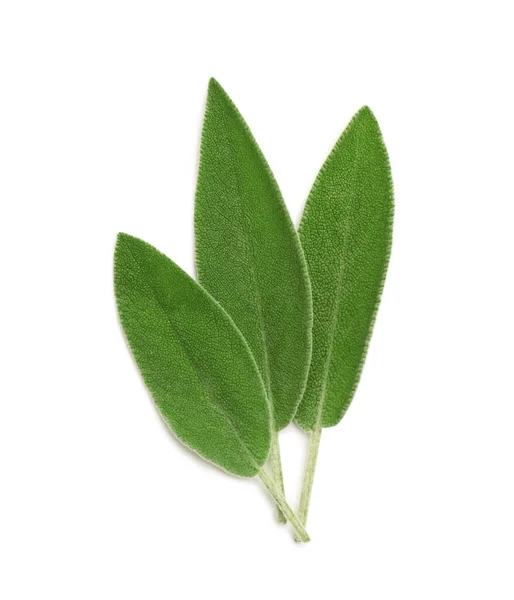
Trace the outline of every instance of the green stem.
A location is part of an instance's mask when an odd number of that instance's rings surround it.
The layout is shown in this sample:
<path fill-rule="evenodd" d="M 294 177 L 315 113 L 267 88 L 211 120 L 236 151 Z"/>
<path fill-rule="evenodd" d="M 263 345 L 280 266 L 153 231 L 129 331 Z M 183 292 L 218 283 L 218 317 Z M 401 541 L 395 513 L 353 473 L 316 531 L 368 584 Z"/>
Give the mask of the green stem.
<path fill-rule="evenodd" d="M 287 503 L 283 495 L 273 480 L 263 468 L 259 470 L 258 475 L 280 509 L 292 526 L 294 530 L 296 540 L 302 542 L 309 542 L 310 539 L 304 527 L 296 515 Z"/>
<path fill-rule="evenodd" d="M 304 526 L 306 525 L 314 477 L 321 435 L 322 429 L 321 419 L 320 418 L 311 434 L 307 462 L 305 470 L 298 514 L 299 519 Z"/>
<path fill-rule="evenodd" d="M 278 432 L 273 430 L 272 438 L 272 442 L 270 456 L 270 461 L 273 478 L 279 490 L 284 497 L 285 495 L 282 467 Z M 277 516 L 279 523 L 286 524 L 287 520 L 280 508 L 277 505 Z"/>

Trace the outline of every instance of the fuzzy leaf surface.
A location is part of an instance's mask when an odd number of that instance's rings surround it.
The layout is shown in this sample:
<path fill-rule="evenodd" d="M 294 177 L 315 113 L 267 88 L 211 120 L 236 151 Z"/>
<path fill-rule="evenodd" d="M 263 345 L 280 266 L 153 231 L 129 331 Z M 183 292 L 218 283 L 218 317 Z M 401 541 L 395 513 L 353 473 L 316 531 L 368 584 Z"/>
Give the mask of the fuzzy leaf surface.
<path fill-rule="evenodd" d="M 305 387 L 311 351 L 312 304 L 306 265 L 300 243 L 277 184 L 265 159 L 247 125 L 231 100 L 216 81 L 210 80 L 202 137 L 200 163 L 195 204 L 196 265 L 199 281 L 220 303 L 233 319 L 247 341 L 259 367 L 271 402 L 275 429 L 280 430 L 291 422 Z"/>
<path fill-rule="evenodd" d="M 320 418 L 322 427 L 335 426 L 342 418 L 351 402 L 358 384 L 380 299 L 390 255 L 394 206 L 392 183 L 388 156 L 377 121 L 369 108 L 364 107 L 354 117 L 339 139 L 319 173 L 308 198 L 299 228 L 299 235 L 307 262 L 312 289 L 313 305 L 313 349 L 307 387 L 296 416 L 296 421 L 303 429 L 314 430 Z"/>
<path fill-rule="evenodd" d="M 266 460 L 270 447 L 271 423 L 270 409 L 263 382 L 247 344 L 229 316 L 209 294 L 172 261 L 147 243 L 126 234 L 119 234 L 115 251 L 115 291 L 121 324 L 144 381 L 164 419 L 180 440 L 203 457 L 233 474 L 250 477 L 254 476 Z"/>

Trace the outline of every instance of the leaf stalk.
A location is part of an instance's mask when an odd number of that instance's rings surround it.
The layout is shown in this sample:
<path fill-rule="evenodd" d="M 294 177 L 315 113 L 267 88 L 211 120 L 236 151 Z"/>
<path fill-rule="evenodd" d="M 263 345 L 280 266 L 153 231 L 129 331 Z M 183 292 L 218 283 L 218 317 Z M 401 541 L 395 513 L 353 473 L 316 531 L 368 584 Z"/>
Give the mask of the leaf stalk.
<path fill-rule="evenodd" d="M 308 534 L 298 517 L 287 503 L 283 495 L 276 484 L 266 471 L 262 467 L 257 474 L 281 511 L 293 528 L 296 539 L 300 542 L 309 543 L 310 539 Z"/>
<path fill-rule="evenodd" d="M 304 527 L 306 525 L 312 489 L 318 454 L 322 429 L 321 419 L 319 418 L 315 428 L 312 432 L 310 438 L 308 456 L 304 476 L 298 513 L 298 517 Z M 296 541 L 301 541 L 299 539 L 295 537 Z"/>
<path fill-rule="evenodd" d="M 270 456 L 270 462 L 272 475 L 276 485 L 283 496 L 285 497 L 285 492 L 282 467 L 278 432 L 273 430 L 272 437 L 272 442 Z M 280 508 L 277 505 L 277 518 L 280 524 L 286 524 L 287 520 Z"/>

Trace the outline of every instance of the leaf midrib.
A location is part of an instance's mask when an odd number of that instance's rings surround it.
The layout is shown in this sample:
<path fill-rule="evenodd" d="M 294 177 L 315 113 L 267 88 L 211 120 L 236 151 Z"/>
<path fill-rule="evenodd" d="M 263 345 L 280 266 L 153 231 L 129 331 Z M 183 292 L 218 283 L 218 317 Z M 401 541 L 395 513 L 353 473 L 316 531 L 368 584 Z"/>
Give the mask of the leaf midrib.
<path fill-rule="evenodd" d="M 341 293 L 345 260 L 348 244 L 349 218 L 347 219 L 344 228 L 344 236 L 343 251 L 341 252 L 340 265 L 333 317 L 329 334 L 329 347 L 322 382 L 319 410 L 316 420 L 315 429 L 319 427 L 323 427 L 323 415 L 326 398 L 326 389 L 332 358 L 335 334 L 337 327 L 339 314 L 341 306 Z M 352 168 L 352 183 L 355 183 L 358 178 L 358 160 L 360 153 L 361 140 L 359 135 L 356 135 L 356 146 Z M 349 203 L 349 209 L 353 207 L 356 196 L 356 185 L 353 185 Z"/>
<path fill-rule="evenodd" d="M 260 324 L 259 331 L 263 356 L 263 366 L 266 388 L 272 410 L 273 423 L 275 423 L 273 396 L 271 386 L 271 378 L 267 340 L 266 322 L 263 315 L 262 300 L 259 284 L 254 265 L 255 251 L 251 237 L 248 233 L 249 228 L 248 217 L 244 209 L 241 190 L 241 186 L 237 169 L 232 169 L 234 176 L 237 203 L 241 219 L 244 224 L 243 228 L 245 244 L 249 258 L 251 277 L 256 297 L 256 306 Z M 227 118 L 223 115 L 226 127 L 224 128 L 225 134 L 233 160 L 237 162 L 237 156 L 230 133 Z M 240 123 L 243 128 L 245 128 L 244 123 Z"/>

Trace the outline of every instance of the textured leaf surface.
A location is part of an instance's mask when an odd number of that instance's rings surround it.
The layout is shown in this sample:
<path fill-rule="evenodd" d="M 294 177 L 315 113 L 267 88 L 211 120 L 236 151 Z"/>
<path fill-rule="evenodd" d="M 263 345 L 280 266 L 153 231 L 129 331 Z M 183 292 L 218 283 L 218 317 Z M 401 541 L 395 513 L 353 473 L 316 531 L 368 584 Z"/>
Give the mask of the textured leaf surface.
<path fill-rule="evenodd" d="M 260 370 L 272 403 L 275 427 L 280 430 L 292 420 L 304 389 L 310 360 L 312 308 L 306 265 L 299 241 L 275 180 L 261 152 L 243 119 L 230 99 L 215 80 L 210 81 L 202 139 L 200 164 L 195 205 L 196 260 L 199 281 L 220 303 L 231 316 L 249 344 Z"/>
<path fill-rule="evenodd" d="M 148 388 L 163 417 L 180 440 L 204 457 L 231 473 L 252 477 L 265 462 L 270 448 L 271 419 L 269 404 L 258 369 L 246 343 L 230 318 L 214 299 L 172 261 L 145 242 L 125 234 L 119 234 L 115 252 L 115 290 L 121 323 L 133 354 Z"/>
<path fill-rule="evenodd" d="M 380 299 L 390 254 L 394 205 L 389 162 L 378 124 L 369 108 L 365 107 L 357 113 L 341 136 L 322 168 L 309 195 L 299 229 L 299 234 L 307 262 L 311 281 L 313 301 L 313 352 L 306 391 L 298 410 L 296 420 L 303 429 L 314 429 L 320 417 L 322 426 L 333 426 L 341 420 L 352 399 L 359 380 Z"/>

